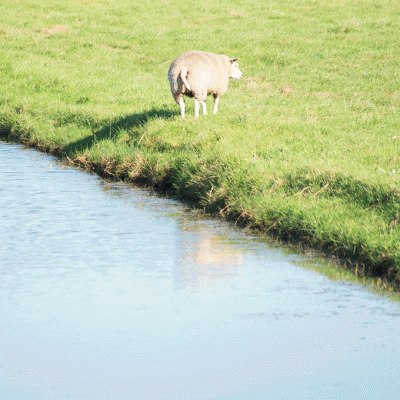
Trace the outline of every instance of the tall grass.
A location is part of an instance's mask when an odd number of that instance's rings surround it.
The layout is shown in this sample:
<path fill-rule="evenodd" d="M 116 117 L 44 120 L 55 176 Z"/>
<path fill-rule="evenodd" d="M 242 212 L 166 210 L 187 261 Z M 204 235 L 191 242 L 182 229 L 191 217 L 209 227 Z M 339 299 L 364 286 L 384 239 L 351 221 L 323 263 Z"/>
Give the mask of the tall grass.
<path fill-rule="evenodd" d="M 124 0 L 17 1 L 1 0 L 0 10 L 0 136 L 7 139 L 22 141 L 106 176 L 146 185 L 242 224 L 273 233 L 285 239 L 304 243 L 341 257 L 363 274 L 383 277 L 397 282 L 400 271 L 400 153 L 399 22 L 400 8 L 396 1 L 303 1 L 234 1 L 230 0 L 135 2 Z M 221 98 L 218 114 L 193 119 L 193 102 L 187 100 L 187 119 L 181 122 L 178 107 L 173 101 L 167 78 L 168 67 L 175 57 L 189 49 L 205 50 L 237 57 L 244 76 L 241 81 L 231 81 L 228 93 Z"/>

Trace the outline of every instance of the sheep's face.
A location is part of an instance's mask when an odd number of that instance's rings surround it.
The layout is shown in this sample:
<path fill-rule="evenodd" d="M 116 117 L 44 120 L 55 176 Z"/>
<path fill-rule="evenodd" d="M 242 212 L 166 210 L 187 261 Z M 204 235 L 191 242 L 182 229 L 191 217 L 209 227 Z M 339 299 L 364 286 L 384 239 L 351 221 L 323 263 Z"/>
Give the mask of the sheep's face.
<path fill-rule="evenodd" d="M 242 78 L 242 73 L 240 70 L 237 62 L 238 58 L 234 58 L 229 60 L 230 64 L 230 73 L 229 77 L 238 80 Z"/>

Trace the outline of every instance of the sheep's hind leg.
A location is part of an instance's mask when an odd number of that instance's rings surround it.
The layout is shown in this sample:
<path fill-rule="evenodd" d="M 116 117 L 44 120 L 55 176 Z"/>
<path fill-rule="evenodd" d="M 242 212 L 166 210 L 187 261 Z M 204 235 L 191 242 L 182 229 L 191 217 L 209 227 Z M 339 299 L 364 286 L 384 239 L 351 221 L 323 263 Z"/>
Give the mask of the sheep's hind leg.
<path fill-rule="evenodd" d="M 200 104 L 202 104 L 203 115 L 206 115 L 207 113 L 206 102 L 204 101 Z"/>
<path fill-rule="evenodd" d="M 206 95 L 205 97 L 202 93 L 201 96 L 200 96 L 196 98 L 195 96 L 194 105 L 194 110 L 195 118 L 198 118 L 199 116 L 200 103 L 202 106 L 203 114 L 207 114 L 206 103 Z"/>
<path fill-rule="evenodd" d="M 185 103 L 183 97 L 183 96 L 179 99 L 178 103 L 180 108 L 180 114 L 182 119 L 186 118 L 185 117 Z"/>
<path fill-rule="evenodd" d="M 197 118 L 199 117 L 199 113 L 200 103 L 196 98 L 194 101 L 194 117 Z"/>
<path fill-rule="evenodd" d="M 214 104 L 213 113 L 216 114 L 218 110 L 219 97 L 215 96 L 214 97 Z"/>

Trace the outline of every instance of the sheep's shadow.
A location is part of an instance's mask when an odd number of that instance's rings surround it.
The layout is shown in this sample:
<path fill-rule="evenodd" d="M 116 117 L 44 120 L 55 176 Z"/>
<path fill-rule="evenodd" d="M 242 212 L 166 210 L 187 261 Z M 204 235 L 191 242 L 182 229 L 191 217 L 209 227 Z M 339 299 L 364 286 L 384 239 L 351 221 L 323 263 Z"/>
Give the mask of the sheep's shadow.
<path fill-rule="evenodd" d="M 101 141 L 115 138 L 119 134 L 120 130 L 125 130 L 127 131 L 142 127 L 152 120 L 158 118 L 167 120 L 176 116 L 176 112 L 163 108 L 153 108 L 149 110 L 141 113 L 131 114 L 113 122 L 105 121 L 99 124 L 101 128 L 94 130 L 92 134 L 84 138 L 71 143 L 63 147 L 62 152 L 66 156 L 75 154 L 90 148 Z"/>

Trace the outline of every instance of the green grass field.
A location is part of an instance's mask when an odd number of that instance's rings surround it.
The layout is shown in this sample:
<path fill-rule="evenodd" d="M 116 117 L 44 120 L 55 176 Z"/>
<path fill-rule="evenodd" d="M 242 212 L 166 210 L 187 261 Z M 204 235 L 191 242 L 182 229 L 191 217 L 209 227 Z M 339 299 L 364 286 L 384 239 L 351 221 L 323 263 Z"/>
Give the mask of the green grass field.
<path fill-rule="evenodd" d="M 380 277 L 398 284 L 400 272 L 400 83 L 400 5 L 394 0 L 249 1 L 245 2 L 223 0 L 138 2 L 123 0 L 54 0 L 1 0 L 0 8 L 0 136 L 7 140 L 20 141 L 57 155 L 72 163 L 92 170 L 103 176 L 148 186 L 216 214 L 287 240 L 303 243 L 343 259 L 359 274 Z M 241 81 L 231 81 L 228 91 L 221 99 L 218 114 L 193 119 L 193 99 L 186 99 L 187 120 L 180 120 L 179 109 L 171 95 L 167 75 L 169 65 L 179 54 L 190 49 L 204 50 L 239 58 L 239 65 L 244 75 Z M 212 97 L 207 101 L 211 110 Z"/>

